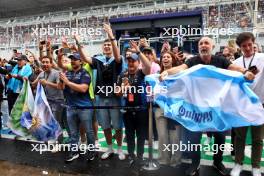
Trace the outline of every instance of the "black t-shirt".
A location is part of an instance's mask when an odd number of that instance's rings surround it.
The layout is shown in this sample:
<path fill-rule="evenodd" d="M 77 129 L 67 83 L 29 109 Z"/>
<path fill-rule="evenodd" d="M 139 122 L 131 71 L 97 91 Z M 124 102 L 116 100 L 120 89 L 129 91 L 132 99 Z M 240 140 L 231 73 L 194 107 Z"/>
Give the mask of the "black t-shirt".
<path fill-rule="evenodd" d="M 232 65 L 231 61 L 227 60 L 225 57 L 221 56 L 216 56 L 212 55 L 211 62 L 209 64 L 205 64 L 201 59 L 200 56 L 195 56 L 187 60 L 185 63 L 188 67 L 188 68 L 192 68 L 191 67 L 199 64 L 208 65 L 212 65 L 219 68 L 226 69 L 228 68 L 231 63 Z"/>
<path fill-rule="evenodd" d="M 113 90 L 110 94 L 106 95 L 106 90 L 108 86 L 112 86 L 110 87 L 114 88 L 114 84 L 115 82 L 116 84 L 118 75 L 121 73 L 122 67 L 122 61 L 119 63 L 118 63 L 114 60 L 110 63 L 109 64 L 105 64 L 101 61 L 97 59 L 95 58 L 96 57 L 92 58 L 92 63 L 91 67 L 94 69 L 97 69 L 97 76 L 96 81 L 95 94 L 98 95 L 105 97 L 112 97 L 114 96 L 114 92 Z M 106 60 L 107 62 L 111 59 L 108 57 L 106 57 Z"/>
<path fill-rule="evenodd" d="M 145 75 L 141 69 L 140 69 L 133 75 L 127 73 L 129 72 L 126 71 L 121 73 L 119 77 L 118 78 L 117 85 L 120 86 L 121 86 L 123 77 L 124 78 L 127 77 L 130 84 L 133 88 L 129 89 L 132 91 L 131 92 L 127 92 L 126 102 L 126 106 L 140 106 L 146 104 L 146 89 L 145 80 L 144 82 Z"/>

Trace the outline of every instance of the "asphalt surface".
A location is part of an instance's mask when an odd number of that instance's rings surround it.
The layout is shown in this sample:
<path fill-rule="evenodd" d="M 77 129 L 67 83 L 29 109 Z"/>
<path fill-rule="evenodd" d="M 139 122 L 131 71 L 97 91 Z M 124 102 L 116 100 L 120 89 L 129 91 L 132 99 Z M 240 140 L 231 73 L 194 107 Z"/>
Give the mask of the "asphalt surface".
<path fill-rule="evenodd" d="M 120 161 L 116 155 L 107 160 L 102 160 L 98 158 L 91 162 L 86 162 L 85 155 L 82 155 L 76 160 L 71 163 L 65 163 L 64 160 L 67 155 L 67 152 L 59 152 L 57 153 L 45 152 L 41 154 L 35 151 L 31 151 L 33 147 L 30 145 L 33 143 L 26 141 L 21 141 L 1 138 L 0 141 L 0 176 L 4 176 L 23 175 L 27 176 L 30 175 L 58 175 L 58 176 L 62 175 L 69 176 L 73 175 L 106 176 L 122 176 L 126 175 L 131 176 L 149 176 L 184 176 L 184 172 L 188 166 L 186 163 L 177 168 L 170 167 L 166 166 L 162 166 L 159 170 L 150 172 L 143 170 L 139 164 L 136 164 L 130 167 L 128 160 Z M 207 166 L 201 166 L 200 172 L 200 176 L 220 176 L 213 167 Z M 243 171 L 241 176 L 250 176 L 251 172 Z"/>

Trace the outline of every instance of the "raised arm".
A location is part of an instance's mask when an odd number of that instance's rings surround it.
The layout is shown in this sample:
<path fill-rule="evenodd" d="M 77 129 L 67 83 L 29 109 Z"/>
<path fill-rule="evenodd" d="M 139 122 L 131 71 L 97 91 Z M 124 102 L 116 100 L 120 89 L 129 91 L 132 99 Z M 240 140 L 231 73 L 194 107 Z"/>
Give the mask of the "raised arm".
<path fill-rule="evenodd" d="M 78 48 L 79 54 L 80 52 L 81 59 L 85 62 L 89 63 L 91 66 L 92 62 L 92 58 L 87 54 L 89 53 L 86 53 L 83 47 L 82 45 L 81 47 L 80 41 L 80 37 L 78 35 L 74 35 L 74 38 L 76 42 L 76 44 Z"/>
<path fill-rule="evenodd" d="M 64 56 L 62 52 L 62 49 L 59 49 L 58 52 L 58 65 L 61 69 L 66 70 L 67 70 L 67 66 L 65 64 L 64 65 L 62 60 Z"/>
<path fill-rule="evenodd" d="M 122 62 L 121 61 L 120 51 L 117 45 L 117 43 L 113 34 L 111 26 L 107 24 L 104 24 L 104 29 L 107 34 L 108 34 L 108 38 L 110 39 L 112 46 L 113 50 L 113 54 L 116 62 L 118 63 Z"/>
<path fill-rule="evenodd" d="M 151 70 L 151 63 L 145 55 L 141 52 L 139 46 L 138 48 L 137 42 L 133 41 L 130 41 L 130 51 L 134 53 L 137 53 L 139 55 L 140 61 L 141 61 L 143 66 L 142 69 L 143 73 L 146 75 L 150 74 Z"/>

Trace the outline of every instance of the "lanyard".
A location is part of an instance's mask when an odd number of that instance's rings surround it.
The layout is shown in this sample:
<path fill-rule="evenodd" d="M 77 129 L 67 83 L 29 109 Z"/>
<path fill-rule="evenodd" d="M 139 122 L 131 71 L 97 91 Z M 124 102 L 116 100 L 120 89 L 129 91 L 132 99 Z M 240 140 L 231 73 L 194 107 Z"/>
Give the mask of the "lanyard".
<path fill-rule="evenodd" d="M 244 68 L 248 69 L 249 68 L 250 68 L 255 56 L 255 52 L 248 66 L 248 68 L 246 68 L 245 59 L 243 54 L 243 62 Z"/>
<path fill-rule="evenodd" d="M 48 76 L 45 76 L 46 74 L 45 73 L 47 72 L 44 72 L 44 78 L 46 80 L 48 80 L 50 73 L 50 71 L 47 75 Z"/>

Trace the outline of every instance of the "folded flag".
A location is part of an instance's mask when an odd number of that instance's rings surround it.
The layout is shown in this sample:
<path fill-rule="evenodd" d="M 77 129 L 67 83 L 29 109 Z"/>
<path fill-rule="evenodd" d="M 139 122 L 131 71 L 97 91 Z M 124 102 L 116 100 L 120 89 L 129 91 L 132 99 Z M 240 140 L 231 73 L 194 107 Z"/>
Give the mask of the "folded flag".
<path fill-rule="evenodd" d="M 26 117 L 31 118 L 31 113 L 33 113 L 34 107 L 34 99 L 30 86 L 29 81 L 24 81 L 24 83 L 21 91 L 11 111 L 10 116 L 8 120 L 7 125 L 12 131 L 14 133 L 17 135 L 22 136 L 29 138 L 31 138 L 32 137 L 29 131 L 25 127 L 21 125 L 21 119 L 22 117 Z"/>
<path fill-rule="evenodd" d="M 32 117 L 28 115 L 29 116 L 22 116 L 21 119 L 21 124 L 29 130 L 33 137 L 40 141 L 44 141 L 53 140 L 57 139 L 58 137 L 62 132 L 62 130 L 59 124 L 54 117 L 52 113 L 51 109 L 49 105 L 43 88 L 41 84 L 39 83 L 38 83 L 36 95 L 34 105 L 34 111 Z"/>
<path fill-rule="evenodd" d="M 238 72 L 217 68 L 213 66 L 203 65 L 197 65 L 181 72 L 175 75 L 169 76 L 163 81 L 159 83 L 158 74 L 146 76 L 145 80 L 150 84 L 154 93 L 154 100 L 164 111 L 164 115 L 168 118 L 175 120 L 191 131 L 224 131 L 234 127 L 249 126 L 253 125 L 255 126 L 264 124 L 264 110 L 258 96 L 249 88 L 250 82 L 245 80 L 244 76 Z"/>
<path fill-rule="evenodd" d="M 56 140 L 62 131 L 60 126 L 54 117 L 52 113 L 51 109 L 49 105 L 43 88 L 39 82 L 37 89 L 35 100 L 34 99 L 30 85 L 28 81 L 24 81 L 23 87 L 21 91 L 11 112 L 10 117 L 8 121 L 8 125 L 11 130 L 17 135 L 31 139 L 37 140 L 41 141 Z"/>

